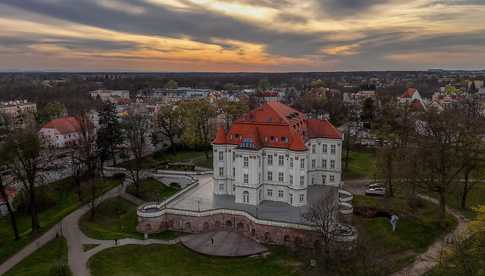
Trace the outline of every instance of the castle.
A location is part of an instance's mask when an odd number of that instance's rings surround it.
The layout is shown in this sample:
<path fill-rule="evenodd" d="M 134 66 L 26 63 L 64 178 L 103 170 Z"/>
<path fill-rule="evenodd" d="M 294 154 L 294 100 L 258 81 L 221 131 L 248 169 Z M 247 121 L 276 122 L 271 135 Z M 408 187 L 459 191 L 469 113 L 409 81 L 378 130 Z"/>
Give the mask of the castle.
<path fill-rule="evenodd" d="M 213 187 L 215 195 L 229 195 L 234 196 L 235 202 L 252 205 L 258 205 L 263 201 L 272 201 L 285 202 L 292 206 L 298 207 L 307 205 L 308 187 L 312 185 L 327 185 L 340 187 L 341 179 L 341 152 L 343 136 L 332 124 L 325 119 L 308 119 L 300 112 L 277 101 L 269 102 L 246 114 L 234 122 L 226 134 L 223 128 L 218 129 L 216 137 L 213 142 L 213 177 L 215 182 Z"/>

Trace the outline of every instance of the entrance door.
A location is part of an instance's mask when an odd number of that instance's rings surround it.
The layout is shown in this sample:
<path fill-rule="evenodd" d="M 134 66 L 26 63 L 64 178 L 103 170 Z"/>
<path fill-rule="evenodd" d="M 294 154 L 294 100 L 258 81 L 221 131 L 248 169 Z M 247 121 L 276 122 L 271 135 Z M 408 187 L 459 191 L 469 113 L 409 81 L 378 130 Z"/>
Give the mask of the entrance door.
<path fill-rule="evenodd" d="M 249 193 L 246 191 L 244 191 L 243 194 L 243 202 L 245 203 L 249 203 Z"/>

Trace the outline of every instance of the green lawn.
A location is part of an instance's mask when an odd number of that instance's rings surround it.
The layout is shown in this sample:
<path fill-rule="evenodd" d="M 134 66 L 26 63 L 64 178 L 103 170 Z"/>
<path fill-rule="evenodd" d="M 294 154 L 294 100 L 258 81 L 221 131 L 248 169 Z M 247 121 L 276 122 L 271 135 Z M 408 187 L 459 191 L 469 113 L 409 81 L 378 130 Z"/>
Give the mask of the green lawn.
<path fill-rule="evenodd" d="M 64 217 L 82 205 L 72 187 L 72 180 L 69 178 L 36 188 L 39 204 L 39 216 L 41 227 L 41 232 L 45 231 L 58 222 Z M 21 249 L 33 239 L 31 232 L 31 223 L 30 214 L 23 212 L 17 212 L 16 214 L 18 229 L 21 234 L 21 238 L 15 242 L 8 217 L 0 218 L 0 263 Z M 99 195 L 120 184 L 118 180 L 108 179 L 97 183 L 98 190 L 97 194 Z M 83 189 L 82 195 L 87 198 L 88 191 Z"/>
<path fill-rule="evenodd" d="M 349 164 L 347 168 L 343 173 L 344 179 L 367 178 L 374 179 L 376 176 L 376 155 L 375 151 L 371 150 L 351 150 L 349 157 Z M 345 167 L 345 152 L 342 152 L 342 166 Z"/>
<path fill-rule="evenodd" d="M 394 198 L 390 199 L 372 198 L 364 196 L 354 196 L 354 207 L 372 207 L 398 215 L 399 219 L 396 232 L 392 232 L 391 226 L 388 219 L 383 217 L 373 218 L 366 218 L 354 216 L 353 221 L 354 225 L 359 229 L 359 233 L 364 240 L 371 246 L 373 253 L 379 258 L 385 259 L 385 265 L 393 271 L 395 271 L 413 261 L 414 257 L 418 254 L 423 252 L 439 237 L 450 231 L 457 224 L 452 216 L 447 216 L 447 227 L 444 228 L 439 225 L 437 219 L 437 212 L 438 206 L 427 202 L 423 202 L 421 207 L 415 210 L 411 209 L 404 198 Z"/>
<path fill-rule="evenodd" d="M 22 261 L 5 274 L 5 276 L 28 276 L 33 275 L 40 276 L 63 275 L 71 275 L 68 266 L 68 262 L 67 258 L 68 254 L 67 244 L 64 238 L 58 238 L 49 242 L 44 246 Z M 65 274 L 59 272 L 64 270 Z"/>
<path fill-rule="evenodd" d="M 84 215 L 79 222 L 81 230 L 88 236 L 92 238 L 108 240 L 115 239 L 130 238 L 143 239 L 143 234 L 136 232 L 137 221 L 136 206 L 133 204 L 121 198 L 113 198 L 105 201 L 98 206 L 96 215 L 93 221 L 90 221 L 88 213 Z M 150 235 L 150 238 L 165 239 L 172 239 L 178 236 L 178 233 L 170 231 L 166 231 L 161 233 Z"/>
<path fill-rule="evenodd" d="M 91 258 L 89 264 L 92 275 L 115 275 L 119 276 L 128 275 L 167 275 L 181 276 L 186 275 L 194 276 L 198 275 L 223 276 L 227 275 L 236 276 L 264 275 L 267 276 L 275 275 L 279 276 L 288 275 L 297 275 L 303 264 L 294 257 L 289 256 L 285 249 L 279 248 L 272 250 L 272 254 L 267 257 L 239 258 L 225 258 L 209 257 L 196 254 L 181 246 L 177 245 L 151 245 L 149 246 L 125 246 L 109 249 L 101 252 Z"/>
<path fill-rule="evenodd" d="M 174 154 L 170 152 L 164 152 L 160 151 L 153 154 L 142 159 L 141 164 L 142 169 L 151 169 L 159 167 L 161 164 L 172 163 L 190 163 L 194 165 L 203 167 L 212 168 L 212 151 L 209 152 L 209 159 L 206 158 L 206 152 L 202 151 L 188 150 L 181 150 Z M 121 166 L 126 167 L 133 161 L 126 161 L 120 164 Z"/>
<path fill-rule="evenodd" d="M 153 201 L 161 201 L 171 196 L 181 189 L 173 186 L 166 185 L 152 178 L 144 179 L 140 186 L 140 191 L 139 195 L 136 195 L 136 189 L 134 185 L 128 185 L 127 192 L 142 199 L 143 200 L 148 202 Z"/>

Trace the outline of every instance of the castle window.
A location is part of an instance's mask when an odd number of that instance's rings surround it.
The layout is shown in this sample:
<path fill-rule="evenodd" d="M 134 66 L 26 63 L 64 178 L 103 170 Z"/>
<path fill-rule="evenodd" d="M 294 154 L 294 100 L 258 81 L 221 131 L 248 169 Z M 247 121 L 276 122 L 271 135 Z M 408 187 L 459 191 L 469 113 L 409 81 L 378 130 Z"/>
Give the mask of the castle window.
<path fill-rule="evenodd" d="M 293 185 L 293 175 L 289 175 L 290 180 L 290 184 Z"/>
<path fill-rule="evenodd" d="M 269 165 L 273 165 L 273 156 L 272 155 L 268 155 L 268 160 L 267 158 L 268 164 Z"/>
<path fill-rule="evenodd" d="M 220 183 L 222 184 L 219 184 L 219 190 L 222 191 L 224 190 L 224 184 Z"/>
<path fill-rule="evenodd" d="M 279 172 L 278 175 L 278 181 L 280 182 L 284 182 L 284 176 L 283 172 Z"/>
<path fill-rule="evenodd" d="M 223 154 L 225 154 L 221 151 L 218 153 L 219 157 L 219 161 L 223 161 Z"/>
<path fill-rule="evenodd" d="M 300 197 L 300 202 L 303 202 L 304 200 L 304 194 L 300 194 L 299 199 Z"/>
<path fill-rule="evenodd" d="M 281 154 L 278 158 L 279 167 L 280 166 L 284 166 L 284 156 L 282 155 Z"/>
<path fill-rule="evenodd" d="M 267 192 L 268 197 L 272 197 L 272 189 L 268 189 Z"/>
<path fill-rule="evenodd" d="M 315 154 L 316 152 L 316 145 L 312 145 L 312 153 Z"/>
<path fill-rule="evenodd" d="M 285 193 L 281 190 L 279 190 L 278 193 L 278 197 L 283 198 L 284 194 Z"/>
<path fill-rule="evenodd" d="M 233 177 L 235 177 L 235 168 L 231 169 L 233 170 Z"/>
<path fill-rule="evenodd" d="M 334 182 L 335 180 L 335 176 L 334 175 L 330 175 L 329 179 L 330 177 L 330 182 Z"/>
<path fill-rule="evenodd" d="M 327 167 L 327 160 L 326 159 L 322 159 L 322 166 L 325 170 Z"/>
<path fill-rule="evenodd" d="M 300 176 L 300 186 L 304 186 L 305 182 L 305 176 Z"/>
<path fill-rule="evenodd" d="M 232 154 L 232 160 L 235 161 L 236 155 L 234 151 Z"/>
<path fill-rule="evenodd" d="M 291 156 L 290 161 L 290 168 L 293 168 L 293 159 Z"/>
<path fill-rule="evenodd" d="M 247 156 L 244 156 L 243 162 L 243 166 L 246 167 L 248 167 L 249 159 Z"/>
<path fill-rule="evenodd" d="M 270 171 L 267 172 L 267 177 L 268 181 L 272 181 L 272 172 Z"/>
<path fill-rule="evenodd" d="M 331 169 L 335 169 L 335 160 L 330 160 L 330 167 Z"/>
<path fill-rule="evenodd" d="M 249 180 L 249 178 L 248 174 L 244 174 L 243 177 L 243 182 L 244 184 L 248 184 Z"/>
<path fill-rule="evenodd" d="M 316 160 L 314 159 L 312 159 L 311 163 L 312 161 L 312 168 L 314 169 L 316 166 Z"/>
<path fill-rule="evenodd" d="M 322 151 L 323 153 L 327 153 L 327 146 L 328 145 L 324 144 L 322 146 Z"/>
<path fill-rule="evenodd" d="M 331 154 L 335 154 L 336 152 L 336 145 L 331 145 L 331 151 L 330 149 Z"/>
<path fill-rule="evenodd" d="M 303 157 L 300 161 L 300 168 L 303 169 L 305 168 L 305 160 Z"/>
<path fill-rule="evenodd" d="M 220 167 L 222 168 L 219 168 L 219 176 L 223 176 L 224 174 L 224 168 Z"/>

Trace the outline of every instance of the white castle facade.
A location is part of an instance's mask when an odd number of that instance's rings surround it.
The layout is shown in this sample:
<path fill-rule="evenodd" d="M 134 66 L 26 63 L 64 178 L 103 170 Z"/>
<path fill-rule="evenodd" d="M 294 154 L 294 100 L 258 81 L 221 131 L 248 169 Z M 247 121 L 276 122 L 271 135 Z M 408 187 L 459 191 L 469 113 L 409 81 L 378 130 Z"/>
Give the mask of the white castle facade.
<path fill-rule="evenodd" d="M 329 185 L 339 187 L 341 183 L 341 156 L 343 136 L 328 120 L 308 119 L 301 113 L 279 102 L 269 102 L 245 115 L 234 123 L 227 133 L 222 128 L 218 130 L 216 138 L 213 142 L 214 194 L 234 196 L 236 203 L 257 205 L 264 201 L 280 201 L 296 207 L 307 205 L 308 187 L 312 185 Z"/>

